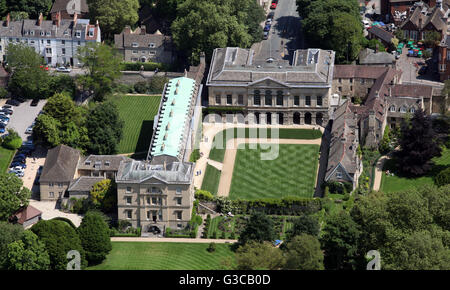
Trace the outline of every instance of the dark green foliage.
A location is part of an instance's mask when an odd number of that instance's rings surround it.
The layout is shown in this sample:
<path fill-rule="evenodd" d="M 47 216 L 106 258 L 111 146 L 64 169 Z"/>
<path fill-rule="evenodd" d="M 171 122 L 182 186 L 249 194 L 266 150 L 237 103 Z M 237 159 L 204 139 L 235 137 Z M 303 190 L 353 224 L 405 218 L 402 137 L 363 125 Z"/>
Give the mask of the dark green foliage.
<path fill-rule="evenodd" d="M 111 251 L 112 247 L 109 235 L 109 229 L 108 225 L 105 221 L 105 217 L 99 212 L 90 211 L 83 218 L 81 223 L 77 231 L 79 235 L 83 249 L 86 251 L 86 258 L 88 261 L 89 265 L 93 265 L 101 263 L 105 259 L 107 254 Z"/>
<path fill-rule="evenodd" d="M 348 182 L 344 182 L 328 181 L 323 184 L 324 187 L 328 187 L 329 188 L 329 192 L 333 194 L 342 194 L 349 193 L 353 190 L 353 186 L 352 183 Z"/>
<path fill-rule="evenodd" d="M 287 234 L 289 240 L 290 240 L 294 237 L 303 234 L 305 234 L 313 236 L 318 236 L 320 227 L 317 218 L 311 215 L 304 215 L 303 213 L 303 215 L 299 217 L 294 220 L 292 228 Z"/>
<path fill-rule="evenodd" d="M 357 223 L 353 221 L 349 214 L 342 210 L 341 212 L 334 214 L 328 216 L 323 230 L 323 234 L 320 239 L 321 244 L 324 251 L 324 261 L 325 269 L 329 270 L 333 269 L 337 270 L 348 269 L 353 269 L 356 267 L 358 258 L 360 257 L 358 253 L 358 243 L 361 233 L 360 227 Z"/>
<path fill-rule="evenodd" d="M 365 48 L 368 48 L 373 50 L 377 50 L 381 52 L 386 50 L 385 46 L 377 39 L 376 38 L 370 39 L 370 40 L 364 37 L 363 36 L 361 45 Z"/>
<path fill-rule="evenodd" d="M 136 92 L 137 93 L 143 94 L 147 93 L 147 86 L 148 88 L 147 82 L 143 81 L 144 82 L 139 82 L 135 84 L 134 85 L 134 89 Z"/>
<path fill-rule="evenodd" d="M 13 0 L 6 0 L 6 6 L 8 7 L 8 11 L 22 11 L 28 13 L 31 19 L 37 19 L 37 18 L 41 12 L 44 16 L 45 16 L 49 13 L 53 2 L 52 0 L 19 0 L 21 1 Z"/>
<path fill-rule="evenodd" d="M 124 64 L 123 62 L 124 70 L 127 71 L 142 71 L 140 70 L 147 71 L 155 71 L 156 69 L 159 71 L 170 71 L 171 69 L 172 68 L 168 65 L 162 63 L 144 62 L 146 63 L 136 62 L 125 62 Z"/>
<path fill-rule="evenodd" d="M 268 217 L 268 216 L 264 214 L 259 212 L 254 212 L 251 216 L 249 221 L 246 226 L 244 230 L 241 234 L 239 238 L 239 244 L 245 244 L 249 241 L 254 241 L 261 242 L 266 241 L 273 242 L 276 238 L 276 234 L 274 229 L 273 220 Z"/>
<path fill-rule="evenodd" d="M 191 152 L 190 159 L 189 161 L 192 162 L 196 162 L 200 157 L 200 153 L 199 149 L 195 149 Z"/>
<path fill-rule="evenodd" d="M 107 102 L 96 105 L 89 113 L 86 123 L 90 143 L 88 147 L 88 152 L 102 155 L 115 154 L 119 143 L 122 137 L 124 122 L 120 119 L 117 106 L 112 102 Z"/>
<path fill-rule="evenodd" d="M 438 174 L 435 179 L 435 182 L 437 186 L 441 186 L 445 185 L 450 184 L 450 167 L 448 168 L 447 168 L 438 173 Z"/>
<path fill-rule="evenodd" d="M 195 194 L 195 198 L 201 201 L 209 201 L 213 200 L 214 196 L 209 192 L 205 190 L 196 190 Z"/>
<path fill-rule="evenodd" d="M 22 206 L 27 206 L 29 202 L 28 200 L 31 195 L 30 189 L 23 187 L 23 181 L 19 178 L 12 174 L 0 173 L 0 221 L 6 221 L 13 214 Z"/>
<path fill-rule="evenodd" d="M 216 249 L 216 244 L 213 242 L 211 242 L 208 247 L 207 250 L 209 252 L 214 252 Z"/>
<path fill-rule="evenodd" d="M 8 134 L 3 140 L 2 146 L 8 149 L 15 150 L 19 149 L 20 148 L 22 144 L 22 140 L 18 133 L 13 129 L 8 129 Z"/>
<path fill-rule="evenodd" d="M 87 262 L 85 258 L 85 253 L 82 247 L 80 239 L 75 230 L 65 222 L 56 220 L 41 220 L 30 229 L 33 231 L 45 245 L 45 247 L 50 257 L 50 268 L 53 270 L 66 270 L 68 261 L 67 253 L 72 250 L 76 250 L 80 253 L 81 263 L 81 268 L 83 269 L 87 266 Z"/>
<path fill-rule="evenodd" d="M 284 267 L 285 269 L 298 270 L 323 270 L 324 268 L 323 262 L 324 256 L 320 247 L 320 243 L 316 237 L 310 235 L 304 234 L 296 236 L 287 244 L 286 249 L 286 263 Z"/>
<path fill-rule="evenodd" d="M 13 242 L 7 246 L 8 252 L 8 259 L 6 263 L 6 268 L 9 270 L 48 270 L 50 263 L 50 259 L 44 245 L 33 232 L 29 231 L 25 231 L 22 235 L 21 239 Z"/>
<path fill-rule="evenodd" d="M 395 152 L 395 156 L 399 164 L 399 168 L 405 175 L 419 176 L 424 174 L 430 170 L 433 164 L 431 160 L 432 158 L 440 155 L 441 149 L 436 139 L 436 134 L 433 129 L 430 116 L 426 116 L 422 109 L 415 111 L 414 115 L 410 122 L 403 122 L 401 128 L 401 135 L 399 139 L 400 150 Z"/>
<path fill-rule="evenodd" d="M 7 222 L 0 221 L 0 269 L 6 269 L 6 264 L 8 260 L 7 253 L 8 255 L 8 250 L 7 248 L 8 244 L 12 243 L 12 242 L 20 240 L 24 230 L 22 226 L 18 224 L 14 225 Z"/>

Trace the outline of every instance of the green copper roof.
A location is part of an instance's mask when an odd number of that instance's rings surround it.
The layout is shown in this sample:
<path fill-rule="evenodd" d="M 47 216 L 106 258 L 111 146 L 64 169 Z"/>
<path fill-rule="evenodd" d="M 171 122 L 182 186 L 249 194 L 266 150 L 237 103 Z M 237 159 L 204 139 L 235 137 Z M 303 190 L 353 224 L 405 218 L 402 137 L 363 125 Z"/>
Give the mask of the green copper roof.
<path fill-rule="evenodd" d="M 171 79 L 166 88 L 161 110 L 158 120 L 157 131 L 152 145 L 151 154 L 153 156 L 166 155 L 178 157 L 181 149 L 183 139 L 185 138 L 184 133 L 187 124 L 190 120 L 189 112 L 191 107 L 191 103 L 195 88 L 195 81 L 192 79 L 184 77 Z"/>

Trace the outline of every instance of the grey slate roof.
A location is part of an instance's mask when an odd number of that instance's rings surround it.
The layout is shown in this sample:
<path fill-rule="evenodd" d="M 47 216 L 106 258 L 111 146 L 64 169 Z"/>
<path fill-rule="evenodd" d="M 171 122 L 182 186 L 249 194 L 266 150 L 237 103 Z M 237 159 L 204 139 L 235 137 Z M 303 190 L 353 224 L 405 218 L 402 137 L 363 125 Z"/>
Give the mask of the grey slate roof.
<path fill-rule="evenodd" d="M 65 145 L 61 145 L 49 150 L 47 155 L 40 179 L 41 182 L 71 182 L 74 176 L 80 156 L 80 152 L 77 150 Z"/>
<path fill-rule="evenodd" d="M 154 178 L 166 184 L 188 184 L 191 182 L 193 174 L 193 163 L 185 162 L 174 162 L 166 164 L 165 169 L 163 164 L 152 165 L 143 161 L 136 161 L 134 160 L 130 162 L 122 162 L 116 177 L 116 183 L 139 183 Z"/>
<path fill-rule="evenodd" d="M 331 51 L 318 49 L 298 50 L 294 53 L 294 60 L 292 65 L 283 60 L 275 60 L 271 63 L 264 61 L 254 59 L 254 51 L 251 49 L 246 49 L 235 47 L 227 47 L 225 48 L 218 48 L 214 50 L 207 82 L 207 86 L 216 85 L 247 86 L 265 79 L 269 78 L 287 86 L 300 86 L 304 85 L 326 87 L 331 86 L 333 72 L 335 52 Z"/>
<path fill-rule="evenodd" d="M 386 42 L 387 43 L 391 43 L 392 38 L 394 38 L 394 35 L 391 33 L 385 30 L 380 27 L 376 26 L 373 26 L 368 29 L 369 34 L 376 36 L 376 38 L 380 39 Z"/>
<path fill-rule="evenodd" d="M 359 63 L 362 65 L 375 65 L 379 64 L 383 65 L 387 64 L 388 65 L 393 64 L 395 61 L 395 56 L 392 54 L 383 51 L 381 52 L 377 52 L 377 54 L 374 50 L 367 48 L 363 50 L 362 50 L 359 55 Z"/>
<path fill-rule="evenodd" d="M 386 67 L 365 66 L 361 65 L 335 65 L 334 73 L 333 77 L 334 79 L 341 78 L 356 78 L 373 79 L 377 79 L 381 76 L 387 71 Z"/>
<path fill-rule="evenodd" d="M 69 186 L 68 189 L 69 192 L 73 191 L 80 192 L 90 192 L 90 191 L 95 184 L 105 179 L 101 177 L 82 176 L 72 181 Z"/>
<path fill-rule="evenodd" d="M 141 34 L 141 28 L 137 28 L 136 30 L 131 33 L 126 33 L 126 29 L 119 34 L 114 34 L 115 47 L 119 49 L 129 48 L 130 49 L 149 48 L 150 43 L 153 43 L 155 46 L 155 48 L 163 46 L 165 50 L 170 50 L 172 44 L 171 37 L 159 33 L 147 34 L 149 33 Z M 133 43 L 137 43 L 139 47 L 132 47 Z"/>
<path fill-rule="evenodd" d="M 337 108 L 334 114 L 334 119 L 332 128 L 327 170 L 325 180 L 328 180 L 338 165 L 341 165 L 347 173 L 354 174 L 358 168 L 357 146 L 358 142 L 357 131 L 357 116 L 352 111 L 350 107 L 350 103 L 348 100 Z"/>
<path fill-rule="evenodd" d="M 78 165 L 78 170 L 99 170 L 118 171 L 121 162 L 127 162 L 133 160 L 125 156 L 111 155 L 89 155 L 89 156 L 81 158 Z M 109 161 L 109 166 L 108 164 Z"/>

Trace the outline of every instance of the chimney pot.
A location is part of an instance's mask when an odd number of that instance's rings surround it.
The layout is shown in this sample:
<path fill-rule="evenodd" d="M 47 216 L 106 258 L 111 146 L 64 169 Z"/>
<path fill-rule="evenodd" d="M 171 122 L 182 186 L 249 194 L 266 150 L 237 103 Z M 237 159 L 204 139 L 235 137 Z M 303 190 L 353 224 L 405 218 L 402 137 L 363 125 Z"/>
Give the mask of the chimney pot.
<path fill-rule="evenodd" d="M 9 27 L 10 21 L 10 13 L 8 13 L 6 19 L 6 26 Z"/>
<path fill-rule="evenodd" d="M 44 14 L 40 13 L 38 21 L 38 26 L 41 26 L 43 19 L 43 15 Z"/>
<path fill-rule="evenodd" d="M 146 27 L 147 26 L 143 25 L 141 27 L 141 35 L 145 35 L 146 33 Z"/>

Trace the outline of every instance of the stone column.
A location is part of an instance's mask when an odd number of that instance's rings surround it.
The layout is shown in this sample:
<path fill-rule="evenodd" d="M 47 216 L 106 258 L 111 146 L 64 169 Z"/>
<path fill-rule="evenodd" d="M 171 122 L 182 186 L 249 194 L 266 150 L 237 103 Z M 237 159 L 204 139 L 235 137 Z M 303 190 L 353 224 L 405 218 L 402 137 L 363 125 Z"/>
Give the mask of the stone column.
<path fill-rule="evenodd" d="M 292 112 L 286 112 L 285 114 L 284 112 L 283 119 L 283 123 L 286 125 L 292 125 L 293 121 L 292 123 L 293 116 Z"/>
<path fill-rule="evenodd" d="M 260 124 L 264 124 L 263 125 L 267 124 L 266 120 L 267 116 L 267 114 L 262 112 L 260 114 Z"/>
<path fill-rule="evenodd" d="M 304 119 L 305 115 L 303 112 L 299 112 L 300 114 L 300 125 L 304 125 L 305 123 L 305 117 Z"/>

